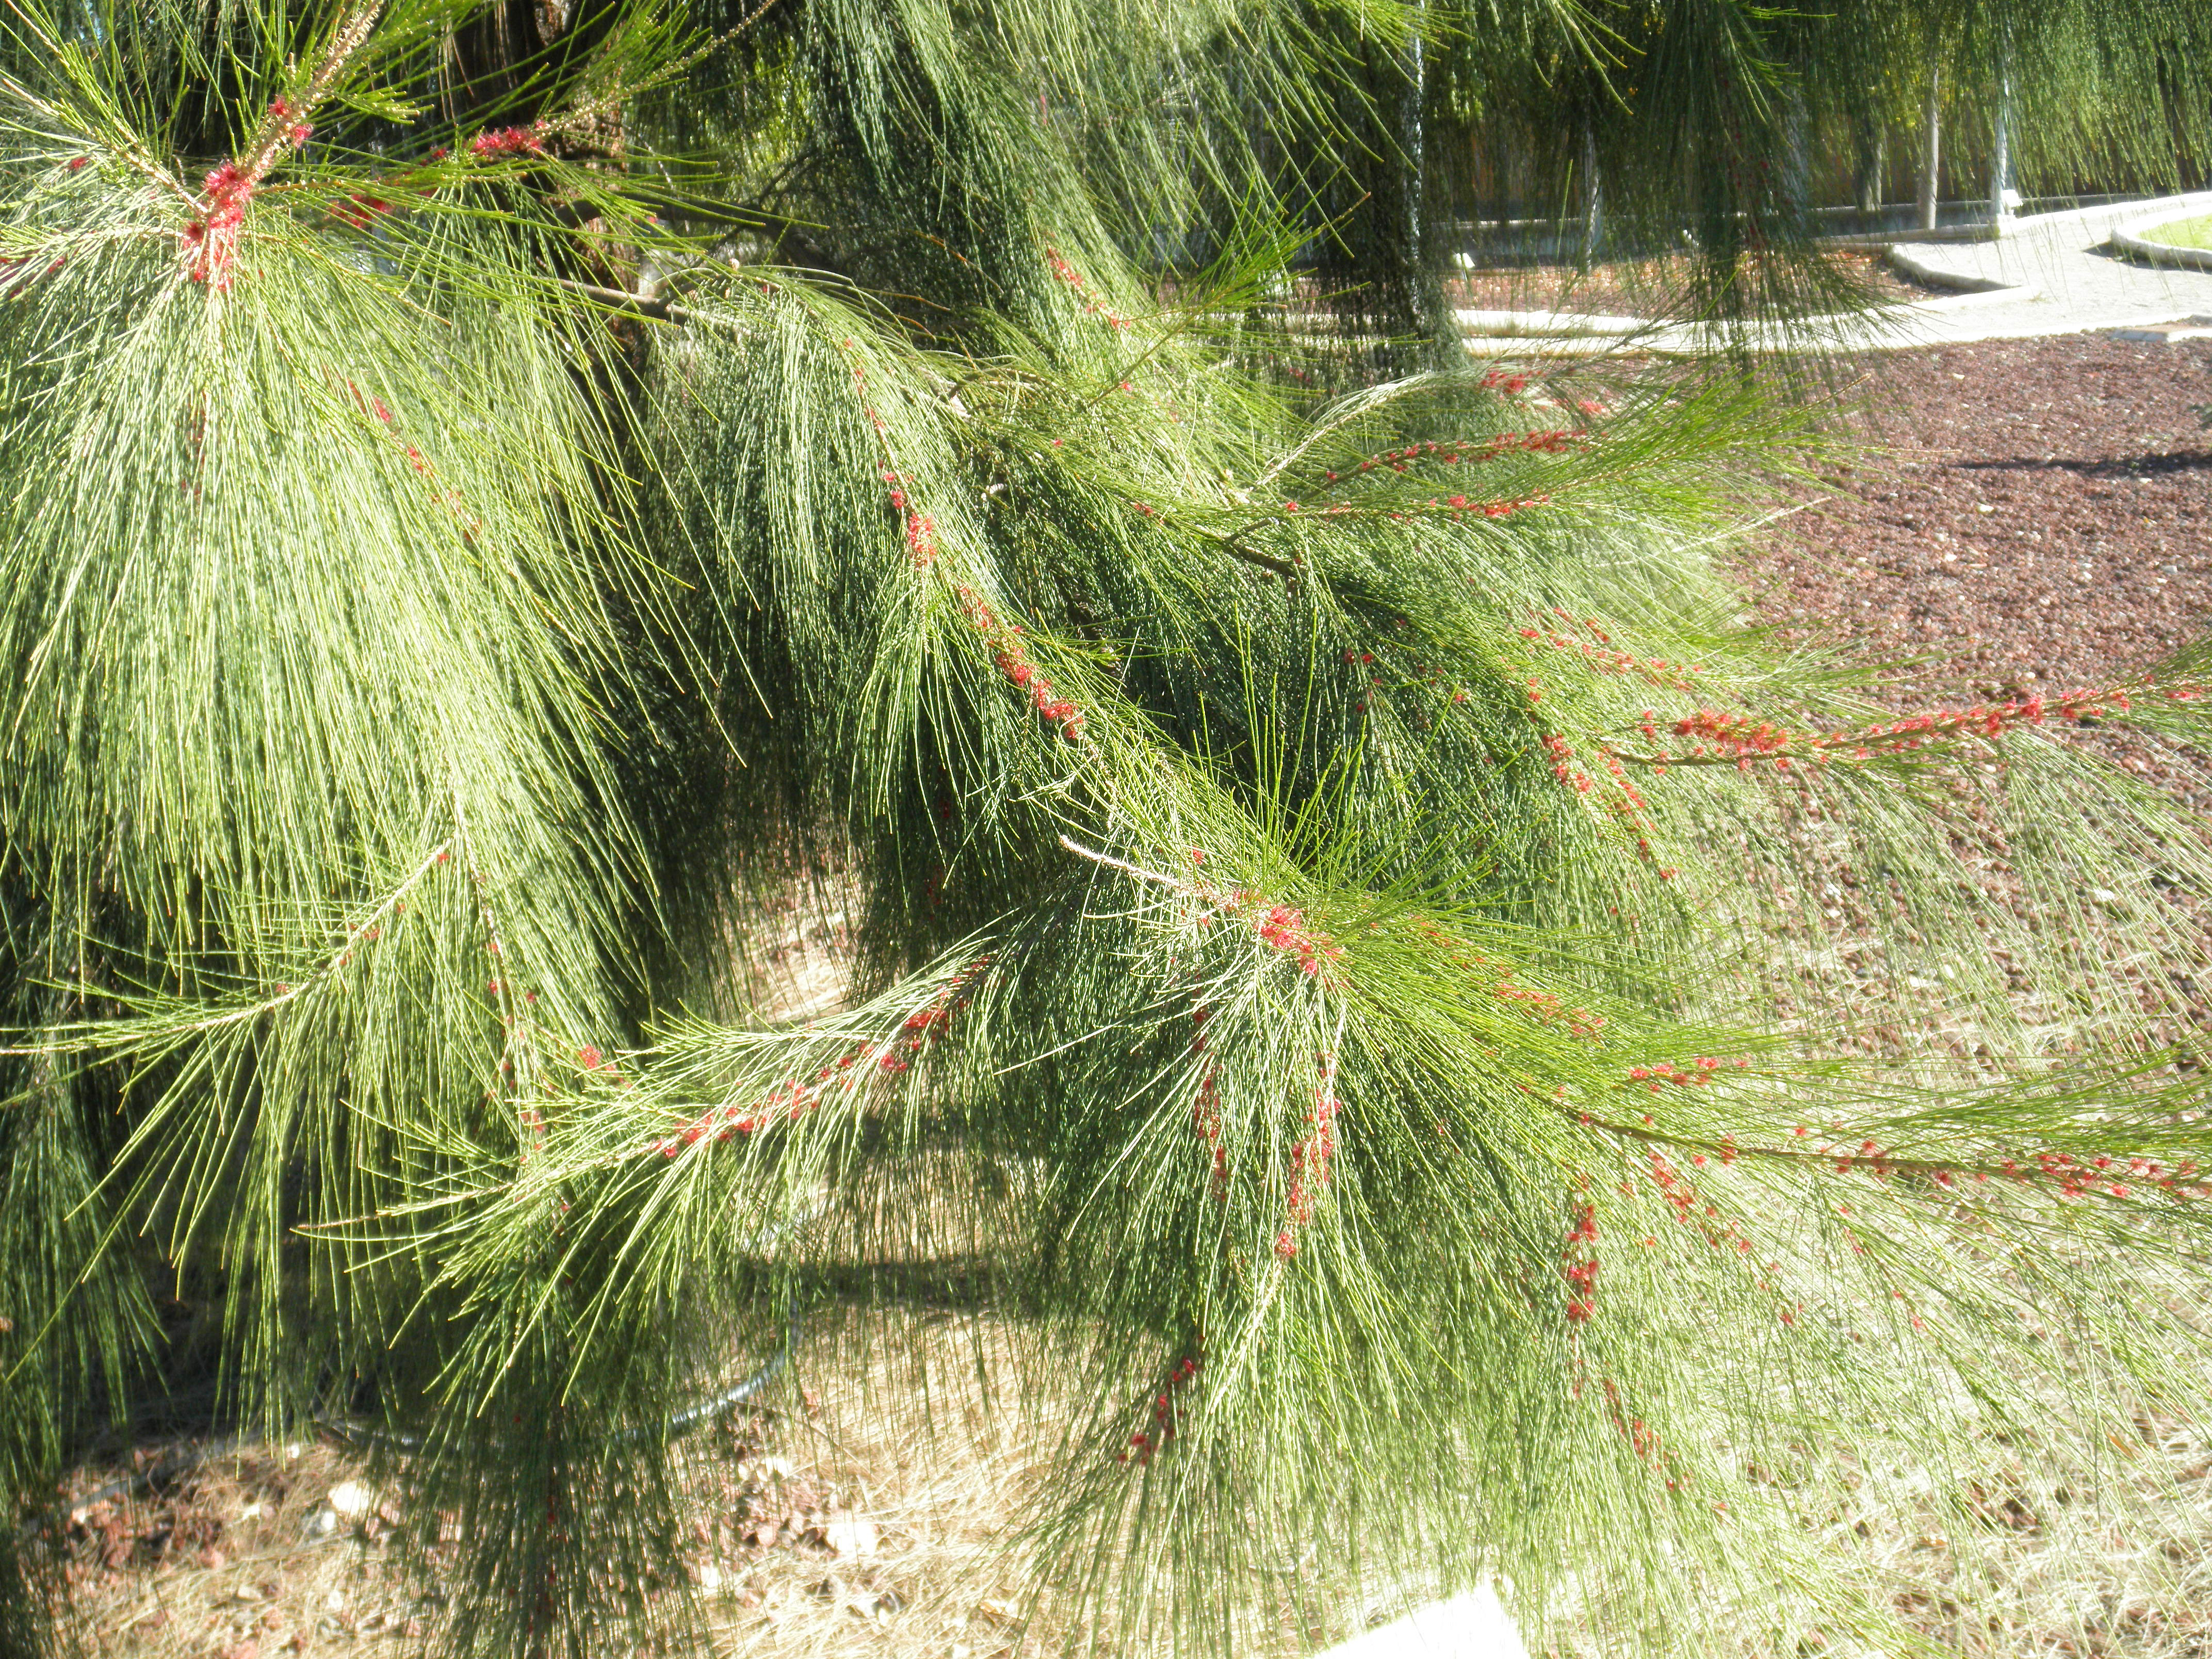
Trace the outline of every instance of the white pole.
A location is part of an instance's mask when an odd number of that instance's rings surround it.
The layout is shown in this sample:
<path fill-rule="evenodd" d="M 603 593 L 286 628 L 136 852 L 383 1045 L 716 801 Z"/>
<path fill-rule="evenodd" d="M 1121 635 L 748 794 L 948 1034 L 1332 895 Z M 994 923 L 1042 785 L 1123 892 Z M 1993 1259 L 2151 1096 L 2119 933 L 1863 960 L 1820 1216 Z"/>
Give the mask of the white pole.
<path fill-rule="evenodd" d="M 1990 180 L 1990 201 L 1994 233 L 2002 238 L 2012 230 L 2020 198 L 2012 187 L 2009 138 L 2012 109 L 2012 88 L 2008 52 L 2006 64 L 2001 73 L 1994 127 L 1994 137 Z"/>
<path fill-rule="evenodd" d="M 1941 138 L 1940 67 L 1931 66 L 1923 106 L 1923 155 L 1919 186 L 1919 208 L 1920 228 L 1931 231 L 1937 228 Z"/>

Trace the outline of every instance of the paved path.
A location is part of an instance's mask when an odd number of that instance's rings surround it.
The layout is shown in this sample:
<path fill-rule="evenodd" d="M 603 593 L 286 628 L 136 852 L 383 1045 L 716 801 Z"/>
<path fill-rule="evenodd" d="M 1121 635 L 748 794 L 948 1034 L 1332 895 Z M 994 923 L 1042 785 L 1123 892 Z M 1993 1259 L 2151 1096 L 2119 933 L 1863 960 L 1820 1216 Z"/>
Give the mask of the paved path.
<path fill-rule="evenodd" d="M 1998 241 L 1906 244 L 1898 249 L 1928 279 L 2002 283 L 2033 292 L 2033 298 L 1993 292 L 1965 305 L 1956 301 L 1911 308 L 1923 339 L 1953 341 L 2027 337 L 2158 323 L 2192 315 L 2212 316 L 2212 271 L 2154 268 L 2130 261 L 2104 249 L 2115 225 L 2212 212 L 2212 191 L 2016 220 L 2014 233 Z"/>
<path fill-rule="evenodd" d="M 1477 1590 L 1429 1605 L 1404 1618 L 1328 1650 L 1317 1659 L 1530 1659 L 1528 1650 L 1493 1589 L 1486 1583 Z"/>
<path fill-rule="evenodd" d="M 1899 264 L 1936 283 L 1981 289 L 1849 318 L 1808 319 L 1786 328 L 1755 332 L 1755 349 L 1794 349 L 1817 347 L 1884 349 L 2146 325 L 2212 314 L 2212 271 L 2150 267 L 2123 258 L 2104 248 L 2114 226 L 2212 213 L 2212 191 L 2020 219 L 2002 240 L 1901 244 Z M 1631 349 L 1696 355 L 1722 343 L 1716 331 L 1680 325 L 1657 326 L 1628 318 L 1471 311 L 1458 313 L 1471 356 L 1574 355 Z"/>

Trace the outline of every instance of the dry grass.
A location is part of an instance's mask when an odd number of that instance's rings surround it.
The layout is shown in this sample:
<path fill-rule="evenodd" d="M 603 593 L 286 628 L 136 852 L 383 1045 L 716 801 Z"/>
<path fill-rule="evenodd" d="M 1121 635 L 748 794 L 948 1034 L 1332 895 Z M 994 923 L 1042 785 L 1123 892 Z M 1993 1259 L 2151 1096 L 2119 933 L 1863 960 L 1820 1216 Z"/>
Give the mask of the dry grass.
<path fill-rule="evenodd" d="M 72 1593 L 64 1632 L 89 1653 L 155 1656 L 216 1656 L 246 1659 L 286 1652 L 407 1650 L 436 1609 L 415 1601 L 383 1562 L 380 1537 L 388 1524 L 373 1511 L 348 1519 L 331 1510 L 328 1496 L 360 1475 L 353 1459 L 311 1442 L 292 1447 L 262 1447 L 204 1464 L 158 1493 L 144 1492 L 70 1510 L 66 1577 Z"/>
<path fill-rule="evenodd" d="M 911 1309 L 811 1329 L 770 1407 L 689 1442 L 690 1575 L 706 1611 L 714 1654 L 730 1659 L 1016 1659 L 1091 1635 L 1030 1607 L 1030 1582 L 1011 1534 L 1066 1440 L 1075 1401 L 1056 1401 L 1030 1331 L 1006 1318 Z M 1810 1523 L 1823 1553 L 1942 1650 L 1966 1659 L 2203 1659 L 2212 1655 L 2212 1431 L 2196 1425 L 2142 1423 L 2116 1479 L 2099 1485 L 2076 1459 L 1990 1440 L 1973 1460 L 1940 1478 L 1863 1458 L 1849 1466 L 1850 1501 Z M 435 1632 L 441 1609 L 385 1558 L 391 1509 L 337 1515 L 331 1495 L 368 1479 L 360 1461 L 330 1445 L 260 1448 L 204 1465 L 166 1488 L 77 1510 L 67 1531 L 68 1629 L 84 1650 L 129 1659 L 273 1659 L 285 1652 L 359 1655 L 410 1651 Z M 806 1005 L 837 989 L 833 943 L 799 928 L 770 968 L 781 1002 Z M 1561 1620 L 1547 1650 L 1562 1659 L 1628 1659 L 1596 1617 Z M 1383 1585 L 1346 1621 L 1353 1628 L 1393 1617 L 1420 1588 Z M 1263 1614 L 1253 1652 L 1298 1632 Z M 91 1491 L 116 1472 L 86 1469 L 76 1490 Z M 1875 1659 L 1836 1642 L 1825 1659 Z M 1714 1607 L 1701 1622 L 1730 1624 L 1730 1609 Z M 1766 1659 L 1767 1649 L 1747 1641 L 1743 1659 Z"/>
<path fill-rule="evenodd" d="M 782 1409 L 738 1420 L 700 1438 L 692 1449 L 691 1576 L 703 1599 L 718 1655 L 849 1656 L 996 1655 L 1038 1650 L 1048 1631 L 1041 1620 L 1022 1632 L 1025 1577 L 1003 1540 L 1066 1427 L 1030 1390 L 1021 1413 L 984 1393 L 978 1365 L 1020 1369 L 1009 1330 L 994 1322 L 916 1313 L 886 1316 L 866 1350 L 810 1366 L 804 1352 Z M 367 1489 L 362 1462 L 336 1447 L 262 1447 L 205 1463 L 166 1486 L 72 1510 L 66 1539 L 67 1633 L 87 1652 L 158 1659 L 271 1659 L 283 1652 L 365 1654 L 410 1650 L 439 1619 L 435 1599 L 418 1599 L 384 1553 L 392 1502 L 370 1491 L 368 1510 L 343 1516 L 348 1483 Z M 116 1472 L 88 1469 L 76 1488 L 94 1490 Z"/>
<path fill-rule="evenodd" d="M 695 1445 L 692 1576 L 708 1613 L 715 1654 L 732 1659 L 1000 1659 L 1052 1651 L 1077 1632 L 1044 1619 L 1024 1629 L 1027 1582 L 1007 1529 L 1039 1484 L 1068 1424 L 1033 1394 L 992 1397 L 977 1381 L 977 1359 L 1018 1370 L 1018 1333 L 998 1322 L 916 1313 L 893 1316 L 869 1350 L 800 1369 L 784 1409 L 732 1424 Z M 2202 1425 L 2143 1421 L 2120 1477 L 2101 1485 L 2067 1458 L 1991 1441 L 1975 1462 L 1945 1476 L 1849 1460 L 1850 1498 L 1815 1527 L 1823 1553 L 1944 1650 L 1968 1659 L 2200 1659 L 2212 1652 L 2212 1431 Z M 167 1490 L 83 1510 L 70 1528 L 71 1631 L 86 1650 L 140 1659 L 272 1659 L 284 1652 L 362 1655 L 410 1650 L 438 1622 L 436 1599 L 416 1599 L 385 1553 L 386 1521 L 374 1508 L 347 1519 L 332 1513 L 329 1496 L 363 1472 L 345 1453 L 313 1445 L 257 1449 L 201 1468 Z M 1564 1659 L 1621 1659 L 1623 1650 L 1592 1621 L 1567 1620 L 1546 1650 Z M 1875 1659 L 1839 1640 L 1826 1654 Z"/>
<path fill-rule="evenodd" d="M 1041 1626 L 1021 1640 L 1026 1576 L 1007 1544 L 1007 1528 L 1035 1492 L 1066 1427 L 1066 1419 L 1027 1389 L 1018 1411 L 1010 1397 L 986 1393 L 978 1369 L 1023 1370 L 1014 1331 L 995 1320 L 895 1313 L 846 1364 L 808 1369 L 799 1410 L 763 1427 L 784 1474 L 721 1484 L 708 1473 L 699 1579 L 720 1584 L 710 1602 L 717 1654 L 750 1658 L 800 1654 L 830 1659 L 1006 1655 L 1047 1646 Z"/>

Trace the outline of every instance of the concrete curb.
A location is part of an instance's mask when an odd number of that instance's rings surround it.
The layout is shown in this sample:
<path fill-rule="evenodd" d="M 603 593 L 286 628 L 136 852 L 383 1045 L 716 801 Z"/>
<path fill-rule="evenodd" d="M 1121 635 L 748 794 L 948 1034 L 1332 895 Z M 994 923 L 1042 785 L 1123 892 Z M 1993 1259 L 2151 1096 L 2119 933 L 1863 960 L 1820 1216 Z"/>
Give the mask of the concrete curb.
<path fill-rule="evenodd" d="M 2212 307 L 2193 291 L 2163 300 L 2140 272 L 2119 282 L 2129 264 L 2095 253 L 2100 249 L 2138 252 L 2127 238 L 2179 218 L 2212 213 L 2212 191 L 2197 191 L 2158 201 L 2097 204 L 2017 221 L 2009 240 L 2021 245 L 2018 253 L 2002 256 L 2009 270 L 2045 258 L 2054 274 L 2033 282 L 1989 275 L 1987 258 L 1967 253 L 1967 238 L 1900 244 L 1887 250 L 1895 268 L 1921 281 L 1957 292 L 1864 313 L 1858 322 L 1867 338 L 1841 342 L 1838 318 L 1809 319 L 1789 329 L 1757 331 L 1747 343 L 1753 351 L 1799 350 L 1809 345 L 1843 343 L 1847 349 L 1915 349 L 1936 342 L 2033 337 L 2088 331 L 2148 330 L 2160 338 L 2201 337 L 2173 331 L 2212 327 Z M 1579 357 L 1625 349 L 1662 356 L 1696 355 L 1717 343 L 1708 331 L 1589 313 L 1462 313 L 1464 349 L 1476 360 L 1507 356 Z M 2202 283 L 2195 270 L 2212 271 L 2212 257 L 2199 261 L 2185 251 L 2154 244 L 2142 246 L 2137 256 L 2166 267 L 2184 286 Z M 2098 273 L 2108 269 L 2118 287 Z"/>
<path fill-rule="evenodd" d="M 2159 265 L 2212 271 L 2212 249 L 2182 247 L 2152 240 L 2141 233 L 2186 219 L 2205 216 L 2200 210 L 2176 213 L 2171 211 L 2112 228 L 2110 241 L 2113 248 Z"/>
<path fill-rule="evenodd" d="M 1456 310 L 1452 315 L 1464 333 L 1475 336 L 1512 337 L 1621 337 L 1650 330 L 1653 324 L 1633 317 L 1604 314 L 1482 310 Z"/>
<path fill-rule="evenodd" d="M 1889 262 L 1904 274 L 1924 283 L 1961 291 L 1948 301 L 1923 303 L 1955 305 L 1960 298 L 1983 300 L 1985 296 L 2019 301 L 2036 297 L 2036 289 L 1985 276 L 1959 271 L 1918 256 L 1909 245 L 1891 246 L 1887 255 Z"/>
<path fill-rule="evenodd" d="M 1700 356 L 1726 343 L 1723 333 L 1696 325 L 1670 324 L 1628 318 L 1528 313 L 1461 313 L 1463 346 L 1475 357 L 1517 355 L 1595 356 L 1620 347 L 1660 356 Z M 1863 313 L 1832 313 L 1802 319 L 1807 328 L 1827 322 L 1885 331 L 1911 325 L 1913 319 L 1996 304 L 2021 303 L 2042 298 L 2040 289 L 2028 285 L 1991 285 L 1987 288 L 1935 299 L 1887 306 Z M 1802 337 L 1778 347 L 1763 331 L 1753 339 L 1754 350 L 1802 349 Z M 1866 349 L 1894 349 L 1922 343 L 1909 338 L 1856 343 Z"/>

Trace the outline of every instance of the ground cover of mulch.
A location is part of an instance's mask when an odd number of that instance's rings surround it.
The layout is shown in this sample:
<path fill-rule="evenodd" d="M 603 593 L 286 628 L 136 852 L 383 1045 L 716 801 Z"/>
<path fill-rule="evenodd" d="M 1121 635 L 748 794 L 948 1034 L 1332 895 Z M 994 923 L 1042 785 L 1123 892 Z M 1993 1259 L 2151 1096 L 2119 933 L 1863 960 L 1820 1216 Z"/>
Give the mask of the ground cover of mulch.
<path fill-rule="evenodd" d="M 1736 560 L 1758 617 L 1784 638 L 1842 645 L 1859 661 L 1887 665 L 1881 699 L 1901 711 L 2122 684 L 2212 633 L 2212 438 L 2200 411 L 2212 402 L 2212 341 L 2146 343 L 2092 332 L 1872 354 L 1859 365 L 1869 453 L 1839 460 L 1794 489 L 1802 505 Z M 2171 1656 L 2212 1654 L 2212 1447 L 2201 1424 L 2145 1426 L 2137 1490 L 2084 1504 L 2081 1482 L 2012 1500 L 1994 1522 L 1998 1571 L 1965 1571 L 1931 1492 L 1919 1526 L 1911 1504 L 1872 1507 L 1847 1528 L 1892 1583 L 1894 1607 L 1938 1646 L 1966 1654 Z M 2203 772 L 2125 732 L 2106 729 L 2077 738 L 2197 809 L 2212 807 Z M 2189 1010 L 2199 1035 L 2212 1030 L 2212 1010 Z"/>
<path fill-rule="evenodd" d="M 1903 708 L 1952 695 L 2031 694 L 2120 681 L 2205 631 L 2212 613 L 2212 444 L 2195 406 L 2212 402 L 2212 343 L 2133 343 L 2094 334 L 1884 353 L 1860 364 L 1869 447 L 1798 488 L 1799 507 L 1738 562 L 1759 615 L 1786 633 L 1850 641 L 1872 660 L 1896 662 L 1891 696 Z M 848 1404 L 833 1396 L 722 1431 L 722 1480 L 692 1573 L 712 1595 L 720 1652 L 980 1659 L 1008 1652 L 1018 1611 L 1011 1583 L 966 1589 L 957 1604 L 931 1600 L 978 1563 L 994 1528 L 1018 1506 L 1034 1452 L 979 1410 L 963 1427 L 975 1443 L 948 1462 L 942 1442 L 890 1424 L 901 1382 L 889 1375 Z M 411 1651 L 439 1609 L 385 1562 L 386 1502 L 343 1449 L 309 1443 L 219 1460 L 149 1490 L 58 1512 L 77 1635 L 92 1651 L 171 1658 L 276 1659 L 277 1654 Z M 2204 1583 L 2203 1620 L 2170 1621 L 2127 1585 L 2212 1572 L 2212 1455 L 2188 1425 L 2164 1425 L 2142 1494 L 2112 1510 L 2021 1486 L 1989 1501 L 2012 1551 L 2003 1581 L 1970 1586 L 1954 1557 L 1942 1497 L 1869 1493 L 1865 1515 L 1838 1517 L 1838 1547 L 1874 1536 L 1897 1600 L 1937 1644 L 1966 1655 L 2100 1654 L 2139 1659 L 2212 1652 L 2212 1580 Z M 1572 304 L 1607 310 L 1616 298 L 1583 289 Z M 78 1493 L 114 1476 L 112 1465 L 78 1475 Z"/>
<path fill-rule="evenodd" d="M 1690 275 L 1686 260 L 1677 259 L 1603 263 L 1582 271 L 1570 266 L 1539 265 L 1472 270 L 1452 277 L 1445 286 L 1454 306 L 1471 309 L 1546 311 L 1638 317 L 1676 314 Z M 1908 303 L 1951 293 L 1924 285 L 1899 272 L 1875 252 L 1839 249 L 1826 257 L 1863 292 L 1883 302 Z"/>
<path fill-rule="evenodd" d="M 1928 657 L 1923 667 L 1895 677 L 1900 699 L 1962 683 L 1986 696 L 2116 684 L 2204 633 L 2212 617 L 2212 438 L 2197 411 L 2212 402 L 2212 340 L 2151 344 L 2088 333 L 1869 355 L 1858 392 L 1871 404 L 1866 434 L 1887 452 L 1828 470 L 1803 507 L 1741 562 L 1764 619 L 1794 635 L 1850 635 L 1872 658 Z"/>

